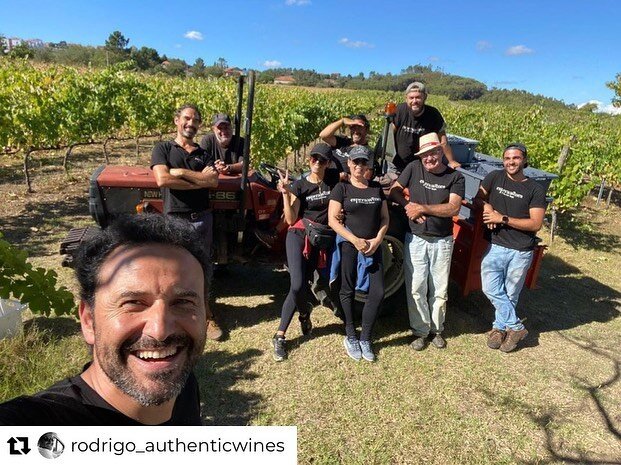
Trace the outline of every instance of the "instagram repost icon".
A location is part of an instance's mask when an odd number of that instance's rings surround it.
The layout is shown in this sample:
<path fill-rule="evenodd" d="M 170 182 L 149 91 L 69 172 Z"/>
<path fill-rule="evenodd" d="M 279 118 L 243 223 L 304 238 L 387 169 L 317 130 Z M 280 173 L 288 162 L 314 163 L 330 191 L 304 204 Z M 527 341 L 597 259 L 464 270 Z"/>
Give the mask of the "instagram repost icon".
<path fill-rule="evenodd" d="M 41 455 L 46 458 L 50 459 L 54 459 L 60 456 L 63 452 L 65 447 L 56 434 L 57 433 L 49 432 L 43 435 L 39 438 L 38 445 L 38 449 Z"/>

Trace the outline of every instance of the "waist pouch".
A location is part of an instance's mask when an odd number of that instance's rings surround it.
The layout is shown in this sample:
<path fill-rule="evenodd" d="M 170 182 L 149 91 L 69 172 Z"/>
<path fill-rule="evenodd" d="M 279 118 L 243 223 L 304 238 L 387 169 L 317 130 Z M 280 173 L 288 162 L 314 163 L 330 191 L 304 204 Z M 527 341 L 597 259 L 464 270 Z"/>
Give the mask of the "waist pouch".
<path fill-rule="evenodd" d="M 336 235 L 334 231 L 326 225 L 316 223 L 304 218 L 302 221 L 304 225 L 305 232 L 312 246 L 318 248 L 318 249 L 329 250 L 333 247 Z"/>

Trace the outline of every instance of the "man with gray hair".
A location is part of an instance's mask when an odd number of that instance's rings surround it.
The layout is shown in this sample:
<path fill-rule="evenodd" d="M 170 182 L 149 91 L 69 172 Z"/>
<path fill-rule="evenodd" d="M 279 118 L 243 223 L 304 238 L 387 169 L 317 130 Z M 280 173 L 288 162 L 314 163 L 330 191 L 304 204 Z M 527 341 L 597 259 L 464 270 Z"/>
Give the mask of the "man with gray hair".
<path fill-rule="evenodd" d="M 396 149 L 397 153 L 393 162 L 398 172 L 402 171 L 408 163 L 412 161 L 419 150 L 419 138 L 425 134 L 434 133 L 438 134 L 447 163 L 452 169 L 461 165 L 454 160 L 452 151 L 447 139 L 445 122 L 440 112 L 434 107 L 425 104 L 427 97 L 427 91 L 425 85 L 420 82 L 412 82 L 407 87 L 405 92 L 406 100 L 398 105 L 395 119 Z"/>

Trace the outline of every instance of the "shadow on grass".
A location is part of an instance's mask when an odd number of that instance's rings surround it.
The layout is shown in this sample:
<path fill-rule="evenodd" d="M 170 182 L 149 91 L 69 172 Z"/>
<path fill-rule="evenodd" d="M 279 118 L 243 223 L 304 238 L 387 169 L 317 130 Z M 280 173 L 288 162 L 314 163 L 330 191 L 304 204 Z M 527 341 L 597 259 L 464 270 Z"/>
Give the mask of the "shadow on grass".
<path fill-rule="evenodd" d="M 27 244 L 28 255 L 45 256 L 57 254 L 61 239 L 71 228 L 76 227 L 75 217 L 82 216 L 88 216 L 88 200 L 86 195 L 70 195 L 63 200 L 53 201 L 44 201 L 36 198 L 36 194 L 32 194 L 34 198 L 25 204 L 24 209 L 27 213 L 17 216 L 6 216 L 0 220 L 0 227 L 5 239 L 9 242 L 16 245 Z M 52 225 L 55 232 L 42 231 L 42 226 Z M 57 244 L 56 247 L 47 247 L 51 244 Z"/>
<path fill-rule="evenodd" d="M 50 318 L 41 316 L 37 316 L 24 322 L 24 330 L 27 331 L 35 330 L 41 333 L 40 339 L 46 343 L 56 342 L 62 339 L 73 336 L 81 332 L 80 323 L 73 318 L 69 317 L 56 317 Z"/>
<path fill-rule="evenodd" d="M 544 332 L 566 330 L 594 322 L 608 322 L 618 317 L 621 313 L 619 308 L 621 297 L 621 292 L 581 273 L 579 269 L 559 258 L 551 255 L 545 255 L 538 282 L 540 288 L 535 290 L 526 289 L 522 292 L 518 306 L 518 316 L 524 320 L 530 334 L 520 348 L 537 346 L 539 334 Z M 447 325 L 448 335 L 466 333 L 481 333 L 489 330 L 494 317 L 493 307 L 480 291 L 472 294 L 466 298 L 455 297 L 451 304 L 451 310 L 457 309 L 459 311 L 447 313 Z"/>
<path fill-rule="evenodd" d="M 535 461 L 524 461 L 518 462 L 527 465 L 561 463 L 594 464 L 621 464 L 621 459 L 618 455 L 614 458 L 610 452 L 601 450 L 585 452 L 581 450 L 571 450 L 563 439 L 556 436 L 564 419 L 559 410 L 548 405 L 542 406 L 530 405 L 509 395 L 499 398 L 495 392 L 483 387 L 482 392 L 491 402 L 501 405 L 508 415 L 512 414 L 511 410 L 528 417 L 542 434 L 547 454 L 547 458 L 539 458 Z M 619 382 L 621 371 L 619 358 L 612 355 L 610 351 L 600 348 L 591 341 L 569 337 L 559 332 L 558 335 L 562 337 L 566 342 L 590 353 L 595 357 L 605 359 L 613 366 L 608 379 L 594 382 L 589 382 L 577 375 L 571 375 L 572 383 L 587 394 L 590 401 L 598 413 L 598 425 L 603 429 L 606 436 L 610 438 L 611 450 L 615 449 L 621 439 L 621 425 L 614 423 L 619 421 L 619 417 L 614 415 L 605 407 L 602 401 L 603 393 Z"/>
<path fill-rule="evenodd" d="M 558 224 L 559 232 L 563 237 L 567 243 L 575 249 L 584 249 L 608 252 L 612 252 L 621 249 L 621 236 L 605 232 L 598 229 L 598 224 L 607 219 L 601 215 L 597 215 L 598 210 L 590 207 L 584 207 L 584 208 L 563 214 L 558 215 Z"/>
<path fill-rule="evenodd" d="M 262 355 L 262 351 L 255 349 L 249 349 L 237 354 L 216 350 L 205 353 L 201 358 L 195 369 L 201 393 L 203 422 L 207 425 L 236 426 L 246 426 L 256 416 L 258 407 L 264 399 L 256 393 L 238 391 L 233 388 L 239 380 L 255 380 L 259 375 L 250 371 L 250 366 L 256 358 Z"/>

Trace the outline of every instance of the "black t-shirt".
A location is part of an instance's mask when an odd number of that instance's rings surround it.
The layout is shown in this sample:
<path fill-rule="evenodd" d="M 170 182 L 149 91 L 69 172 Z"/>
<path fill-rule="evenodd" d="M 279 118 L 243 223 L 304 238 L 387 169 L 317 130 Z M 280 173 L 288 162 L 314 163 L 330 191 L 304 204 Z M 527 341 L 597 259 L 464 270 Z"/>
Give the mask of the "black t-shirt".
<path fill-rule="evenodd" d="M 398 171 L 402 171 L 408 163 L 414 159 L 414 155 L 419 149 L 419 140 L 421 136 L 433 132 L 438 133 L 445 130 L 445 122 L 439 111 L 434 107 L 425 104 L 423 114 L 416 117 L 409 106 L 404 102 L 398 105 L 394 123 L 397 128 L 395 141 L 397 154 L 393 161 Z"/>
<path fill-rule="evenodd" d="M 338 173 L 335 171 L 326 172 L 323 181 L 317 184 L 311 182 L 305 177 L 295 181 L 292 186 L 291 191 L 300 201 L 299 217 L 308 219 L 312 221 L 326 225 L 328 224 L 328 218 L 327 214 L 330 195 L 332 189 L 339 181 Z"/>
<path fill-rule="evenodd" d="M 382 204 L 385 200 L 385 196 L 380 184 L 374 181 L 369 181 L 367 188 L 359 188 L 354 186 L 348 182 L 339 182 L 332 190 L 330 199 L 337 201 L 341 204 L 345 214 L 344 224 L 355 236 L 365 239 L 371 239 L 377 236 L 381 222 L 381 212 Z"/>
<path fill-rule="evenodd" d="M 442 173 L 437 174 L 426 171 L 419 159 L 415 159 L 405 167 L 397 181 L 400 185 L 409 189 L 410 201 L 418 204 L 433 205 L 448 203 L 450 194 L 456 194 L 463 198 L 465 194 L 465 180 L 462 174 L 448 166 Z M 452 235 L 453 226 L 452 218 L 427 215 L 427 219 L 422 224 L 409 220 L 410 231 L 417 236 L 427 236 L 446 237 Z"/>
<path fill-rule="evenodd" d="M 535 181 L 527 178 L 522 182 L 517 182 L 510 179 L 504 170 L 497 170 L 488 174 L 480 184 L 488 194 L 488 201 L 495 210 L 504 215 L 514 218 L 526 219 L 530 217 L 530 208 L 547 208 L 544 188 Z M 500 223 L 493 231 L 486 228 L 487 234 L 493 244 L 499 245 L 508 248 L 523 251 L 533 250 L 536 244 L 536 232 L 524 231 Z"/>
<path fill-rule="evenodd" d="M 199 172 L 208 166 L 212 166 L 214 161 L 203 149 L 197 146 L 196 150 L 189 153 L 181 147 L 174 141 L 167 141 L 156 144 L 153 150 L 151 160 L 151 169 L 156 165 L 165 165 L 169 168 L 183 168 Z M 209 189 L 180 190 L 167 188 L 161 188 L 164 205 L 164 213 L 183 213 L 200 212 L 209 208 Z"/>
<path fill-rule="evenodd" d="M 350 174 L 349 168 L 347 162 L 349 158 L 348 154 L 353 145 L 353 140 L 349 137 L 338 135 L 336 135 L 336 144 L 333 148 L 332 157 L 333 155 L 333 163 L 331 163 L 330 168 L 336 168 L 342 172 Z M 368 167 L 373 167 L 374 159 L 372 157 L 367 164 Z M 368 148 L 368 144 L 363 144 Z"/>
<path fill-rule="evenodd" d="M 23 426 L 93 426 L 97 425 L 106 426 L 133 426 L 142 424 L 124 415 L 109 404 L 78 375 L 59 382 L 47 389 L 32 396 L 21 396 L 0 405 L 0 425 Z M 200 415 L 200 398 L 198 384 L 194 374 L 191 374 L 175 402 L 171 419 L 161 425 L 170 425 L 199 426 L 203 424 Z"/>
<path fill-rule="evenodd" d="M 210 159 L 215 161 L 220 160 L 227 164 L 233 164 L 243 161 L 243 152 L 244 138 L 240 138 L 234 134 L 229 145 L 226 149 L 220 146 L 214 132 L 208 132 L 202 139 L 199 146 L 206 151 Z"/>

